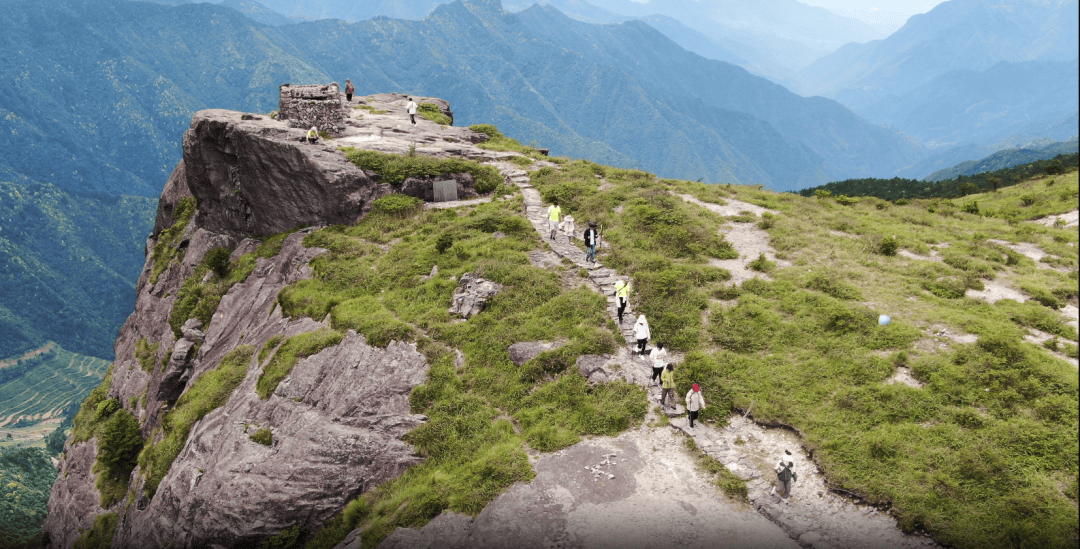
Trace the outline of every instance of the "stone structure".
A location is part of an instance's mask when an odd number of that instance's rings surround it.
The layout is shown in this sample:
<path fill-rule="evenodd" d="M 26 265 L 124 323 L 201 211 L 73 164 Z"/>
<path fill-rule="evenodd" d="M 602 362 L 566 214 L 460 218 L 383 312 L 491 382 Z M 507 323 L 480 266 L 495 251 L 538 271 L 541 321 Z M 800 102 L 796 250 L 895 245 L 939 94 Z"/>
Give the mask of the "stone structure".
<path fill-rule="evenodd" d="M 453 201 L 458 200 L 457 186 L 457 182 L 453 180 L 447 180 L 443 181 L 437 181 L 433 182 L 434 202 L 440 202 Z"/>
<path fill-rule="evenodd" d="M 302 85 L 282 84 L 279 89 L 279 101 L 278 120 L 288 120 L 291 127 L 308 129 L 314 126 L 320 130 L 336 136 L 344 129 L 344 121 L 347 116 L 342 103 L 338 83 L 334 82 L 327 85 Z"/>

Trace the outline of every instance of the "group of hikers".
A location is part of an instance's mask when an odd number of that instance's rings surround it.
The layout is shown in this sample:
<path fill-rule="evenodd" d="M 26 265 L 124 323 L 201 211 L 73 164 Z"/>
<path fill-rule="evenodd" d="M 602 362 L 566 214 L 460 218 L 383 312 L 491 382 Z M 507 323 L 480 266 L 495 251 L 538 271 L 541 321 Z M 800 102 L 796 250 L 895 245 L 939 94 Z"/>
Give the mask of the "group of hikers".
<path fill-rule="evenodd" d="M 633 328 L 636 345 L 632 353 L 637 356 L 650 355 L 652 366 L 652 376 L 650 384 L 655 384 L 659 381 L 661 389 L 660 405 L 665 410 L 675 407 L 675 393 L 674 364 L 668 361 L 668 353 L 662 342 L 657 343 L 656 348 L 646 353 L 651 333 L 648 322 L 644 314 L 639 314 Z M 560 231 L 566 235 L 568 243 L 572 243 L 576 230 L 574 218 L 570 215 L 564 216 L 556 198 L 552 200 L 547 212 L 548 218 L 549 238 L 554 242 Z M 790 451 L 785 450 L 774 468 L 777 474 L 777 487 L 781 497 L 787 497 L 790 492 L 791 484 L 797 480 Z M 688 413 L 689 428 L 693 430 L 700 411 L 706 408 L 700 385 L 695 382 L 685 396 L 686 409 Z M 630 285 L 625 278 L 618 278 L 614 285 L 614 295 L 616 299 L 618 324 L 622 326 L 624 314 L 629 300 Z M 586 261 L 592 263 L 596 262 L 596 249 L 600 241 L 600 234 L 595 221 L 588 221 L 588 227 L 582 235 L 586 250 Z"/>
<path fill-rule="evenodd" d="M 305 142 L 313 144 L 318 142 L 320 138 L 320 133 L 317 126 L 312 126 L 300 140 L 301 142 Z M 416 116 L 418 112 L 418 104 L 414 101 L 413 97 L 408 97 L 408 101 L 406 105 L 406 109 L 410 119 L 411 124 L 416 125 Z M 355 86 L 348 77 L 345 82 L 345 93 L 347 102 L 351 103 L 355 90 Z"/>

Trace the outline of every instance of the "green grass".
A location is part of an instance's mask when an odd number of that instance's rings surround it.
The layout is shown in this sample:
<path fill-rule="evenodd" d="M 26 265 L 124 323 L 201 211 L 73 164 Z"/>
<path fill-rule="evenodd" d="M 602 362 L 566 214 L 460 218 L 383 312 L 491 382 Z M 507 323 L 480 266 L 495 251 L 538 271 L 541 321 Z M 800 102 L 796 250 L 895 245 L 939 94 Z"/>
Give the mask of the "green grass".
<path fill-rule="evenodd" d="M 388 112 L 387 110 L 377 109 L 369 105 L 359 105 L 354 107 L 354 109 L 361 110 L 365 110 L 373 114 L 379 115 L 384 114 Z"/>
<path fill-rule="evenodd" d="M 136 343 L 134 354 L 136 359 L 139 363 L 143 371 L 148 373 L 152 373 L 157 363 L 157 353 L 160 343 L 156 343 L 151 345 L 147 342 L 146 338 L 140 338 Z"/>
<path fill-rule="evenodd" d="M 268 428 L 260 428 L 251 435 L 250 434 L 249 439 L 265 446 L 271 446 L 273 443 L 273 438 L 271 430 Z"/>
<path fill-rule="evenodd" d="M 309 543 L 308 547 L 331 547 L 354 528 L 363 525 L 363 546 L 372 547 L 399 526 L 420 526 L 444 510 L 477 515 L 484 506 L 513 483 L 533 478 L 525 448 L 553 451 L 577 442 L 585 435 L 615 434 L 643 420 L 646 404 L 643 389 L 620 382 L 590 387 L 573 365 L 578 355 L 612 352 L 616 345 L 604 298 L 582 288 L 571 290 L 561 287 L 560 274 L 531 266 L 526 253 L 539 245 L 538 236 L 521 214 L 521 198 L 478 205 L 465 211 L 416 210 L 409 216 L 385 213 L 370 215 L 353 227 L 332 227 L 307 235 L 304 244 L 329 250 L 311 262 L 315 276 L 284 289 L 278 298 L 284 314 L 322 319 L 328 313 L 335 330 L 354 329 L 379 346 L 393 339 L 414 340 L 431 364 L 427 382 L 412 391 L 412 411 L 428 415 L 429 421 L 405 436 L 425 459 L 399 477 L 363 494 Z M 457 279 L 471 271 L 505 286 L 489 303 L 485 311 L 463 323 L 455 321 L 447 311 Z M 507 346 L 520 341 L 567 339 L 565 347 L 542 354 L 519 368 L 509 361 Z M 451 347 L 463 351 L 464 365 L 456 366 Z M 451 236 L 441 252 L 438 243 L 443 234 Z M 437 263 L 439 275 L 422 280 Z M 505 238 L 492 237 L 494 231 L 504 232 Z M 390 243 L 386 250 L 376 244 Z"/>
<path fill-rule="evenodd" d="M 225 404 L 231 394 L 244 378 L 255 349 L 249 345 L 241 345 L 226 355 L 215 369 L 202 373 L 178 400 L 174 408 L 168 412 L 162 420 L 162 439 L 155 444 L 147 444 L 138 458 L 139 467 L 146 478 L 144 488 L 147 496 L 152 498 L 162 480 L 183 447 L 192 426 L 211 411 Z"/>
<path fill-rule="evenodd" d="M 534 147 L 523 145 L 515 139 L 503 135 L 495 126 L 488 124 L 478 124 L 469 126 L 470 130 L 488 135 L 488 140 L 477 145 L 479 148 L 496 151 L 502 151 L 517 152 L 523 154 L 527 158 L 515 157 L 510 160 L 518 165 L 525 166 L 532 164 L 532 161 L 547 158 Z"/>
<path fill-rule="evenodd" d="M 228 264 L 229 249 L 222 247 L 216 248 L 208 251 L 191 276 L 185 279 L 178 292 L 168 320 L 176 338 L 182 337 L 181 328 L 188 319 L 195 318 L 202 322 L 203 330 L 208 330 L 215 311 L 222 297 L 235 284 L 244 282 L 254 269 L 256 265 L 255 257 L 269 257 L 261 254 L 276 254 L 280 249 L 281 244 L 276 238 L 283 240 L 287 233 L 274 236 L 260 246 L 255 253 L 247 254 Z M 208 272 L 215 275 L 205 282 L 201 282 Z"/>
<path fill-rule="evenodd" d="M 437 177 L 455 173 L 468 173 L 472 175 L 476 192 L 480 194 L 490 193 L 503 183 L 503 178 L 496 168 L 468 160 L 454 158 L 442 159 L 420 155 L 398 155 L 358 149 L 350 147 L 343 147 L 346 158 L 362 169 L 375 171 L 380 177 L 380 182 L 399 188 L 404 180 L 410 177 Z"/>
<path fill-rule="evenodd" d="M 939 542 L 960 547 L 1063 546 L 1077 536 L 1077 375 L 1074 367 L 1021 340 L 1027 328 L 1043 330 L 1072 345 L 1078 335 L 1053 309 L 1034 301 L 1022 304 L 1007 300 L 992 304 L 964 297 L 964 290 L 996 278 L 1075 305 L 1076 270 L 1066 273 L 1036 267 L 1034 262 L 988 240 L 1032 243 L 1071 262 L 1076 259 L 1076 232 L 964 212 L 960 206 L 945 200 L 916 200 L 879 209 L 877 200 L 863 199 L 847 205 L 742 187 L 719 190 L 732 197 L 782 211 L 768 229 L 777 254 L 795 266 L 772 271 L 774 281 L 752 280 L 723 297 L 738 300 L 734 305 L 710 304 L 703 345 L 688 353 L 676 376 L 679 387 L 697 381 L 713 398 L 701 419 L 723 421 L 733 409 L 753 407 L 754 419 L 796 427 L 832 485 L 889 508 L 906 531 L 930 531 Z M 931 352 L 914 345 L 939 325 L 978 336 L 977 343 Z M 984 212 L 1036 192 L 1024 184 L 987 195 L 970 196 Z M 944 261 L 922 261 L 880 253 L 881 241 L 895 237 L 897 247 L 927 256 L 935 245 Z M 1059 198 L 1071 195 L 1077 184 L 1059 175 L 1055 202 L 1036 214 L 1060 213 L 1076 206 Z M 899 365 L 908 366 L 925 388 L 883 384 Z M 875 323 L 881 312 L 894 318 L 887 328 Z"/>
<path fill-rule="evenodd" d="M 420 103 L 417 110 L 417 114 L 426 119 L 435 123 L 448 126 L 453 124 L 451 120 L 446 114 L 445 115 L 437 105 L 430 103 Z"/>
<path fill-rule="evenodd" d="M 699 448 L 693 438 L 686 437 L 684 445 L 695 461 L 696 466 L 701 470 L 713 478 L 713 483 L 730 497 L 742 500 L 748 498 L 748 489 L 745 481 L 739 478 L 718 460 L 707 454 Z"/>
<path fill-rule="evenodd" d="M 184 197 L 178 203 L 173 215 L 174 222 L 172 226 L 162 231 L 152 252 L 153 266 L 150 278 L 150 283 L 155 284 L 162 273 L 173 259 L 178 259 L 182 260 L 184 252 L 176 249 L 188 224 L 194 216 L 197 206 L 194 197 Z"/>
<path fill-rule="evenodd" d="M 118 517 L 117 513 L 106 513 L 96 516 L 93 525 L 90 529 L 84 532 L 75 542 L 73 546 L 74 549 L 107 549 L 111 544 L 118 522 Z"/>
<path fill-rule="evenodd" d="M 286 378 L 301 358 L 313 355 L 324 349 L 339 344 L 343 337 L 343 333 L 334 330 L 324 328 L 315 331 L 297 335 L 289 338 L 280 346 L 260 375 L 256 387 L 256 392 L 263 400 L 268 399 L 276 389 L 281 380 Z"/>

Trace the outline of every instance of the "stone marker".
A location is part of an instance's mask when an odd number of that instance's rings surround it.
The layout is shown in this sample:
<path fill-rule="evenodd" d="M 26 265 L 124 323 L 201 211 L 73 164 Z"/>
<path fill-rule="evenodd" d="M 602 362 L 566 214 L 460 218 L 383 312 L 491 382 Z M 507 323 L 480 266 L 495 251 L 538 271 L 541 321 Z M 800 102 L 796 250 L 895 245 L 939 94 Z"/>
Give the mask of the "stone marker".
<path fill-rule="evenodd" d="M 433 184 L 433 188 L 434 202 L 441 202 L 454 201 L 458 200 L 457 187 L 457 182 L 454 180 L 445 180 L 443 181 L 435 181 Z"/>

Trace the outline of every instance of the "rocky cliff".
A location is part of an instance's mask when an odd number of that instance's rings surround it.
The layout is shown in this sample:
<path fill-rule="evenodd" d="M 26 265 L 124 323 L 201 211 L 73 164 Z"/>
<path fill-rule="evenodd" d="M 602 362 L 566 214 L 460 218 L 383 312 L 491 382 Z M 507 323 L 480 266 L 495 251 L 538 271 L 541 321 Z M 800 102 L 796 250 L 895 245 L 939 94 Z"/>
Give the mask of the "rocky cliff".
<path fill-rule="evenodd" d="M 362 123 L 350 111 L 346 133 L 354 142 L 300 143 L 303 131 L 266 116 L 219 110 L 198 111 L 183 139 L 184 156 L 163 189 L 154 233 L 146 242 L 146 264 L 137 285 L 137 303 L 114 344 L 117 358 L 99 393 L 85 403 L 80 435 L 68 441 L 51 496 L 45 534 L 51 547 L 68 547 L 115 513 L 112 547 L 225 547 L 260 541 L 295 526 L 310 534 L 365 488 L 394 477 L 419 459 L 401 437 L 426 419 L 410 413 L 408 397 L 413 387 L 425 381 L 428 365 L 414 344 L 394 342 L 375 348 L 351 330 L 325 341 L 318 349 L 284 350 L 293 335 L 329 333 L 327 320 L 284 317 L 275 300 L 283 287 L 312 275 L 311 261 L 326 250 L 302 245 L 308 229 L 266 238 L 298 227 L 353 223 L 371 209 L 371 201 L 395 189 L 347 161 L 337 144 L 388 146 L 378 135 L 408 123 L 402 97 L 382 95 L 384 116 Z M 106 418 L 130 413 L 137 421 L 142 451 L 137 458 L 128 450 L 129 469 L 102 466 L 102 439 L 110 436 Z M 453 148 L 440 134 L 455 135 L 463 142 L 484 140 L 486 136 L 421 120 L 409 133 L 413 143 L 437 142 Z M 297 357 L 290 372 L 260 395 L 260 382 L 279 351 Z M 230 266 L 208 271 L 207 266 L 227 249 Z M 228 392 L 227 375 L 234 375 L 235 390 Z M 196 319 L 209 311 L 208 324 Z"/>

